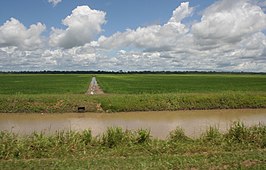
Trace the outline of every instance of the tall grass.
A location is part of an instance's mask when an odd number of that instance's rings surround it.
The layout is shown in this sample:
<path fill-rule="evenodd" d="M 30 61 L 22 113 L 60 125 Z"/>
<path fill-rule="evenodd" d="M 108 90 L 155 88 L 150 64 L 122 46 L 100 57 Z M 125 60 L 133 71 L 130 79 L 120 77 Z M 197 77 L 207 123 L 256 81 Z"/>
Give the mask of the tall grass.
<path fill-rule="evenodd" d="M 235 122 L 225 134 L 219 132 L 217 128 L 212 127 L 198 139 L 190 139 L 184 134 L 183 130 L 177 127 L 175 130 L 170 133 L 168 138 L 164 140 L 159 140 L 151 138 L 149 131 L 141 129 L 136 131 L 124 130 L 118 127 L 108 128 L 106 132 L 99 136 L 93 137 L 90 130 L 86 130 L 81 132 L 69 131 L 64 131 L 58 132 L 53 135 L 46 135 L 43 133 L 34 133 L 28 136 L 21 136 L 5 131 L 0 132 L 0 160 L 15 159 L 46 158 L 57 158 L 71 156 L 84 156 L 88 154 L 92 154 L 94 152 L 100 152 L 106 148 L 112 149 L 115 151 L 120 148 L 125 148 L 124 152 L 135 152 L 130 149 L 138 147 L 149 150 L 153 153 L 183 151 L 178 148 L 173 148 L 176 147 L 190 145 L 191 148 L 186 148 L 190 151 L 192 147 L 196 150 L 212 149 L 213 146 L 223 146 L 230 147 L 231 145 L 240 146 L 249 146 L 249 148 L 260 148 L 264 149 L 266 146 L 265 140 L 266 132 L 266 125 L 260 125 L 249 127 L 240 122 Z"/>
<path fill-rule="evenodd" d="M 221 134 L 218 128 L 214 126 L 213 128 L 212 126 L 208 128 L 206 132 L 201 135 L 201 140 L 204 142 L 206 142 L 214 144 L 220 144 L 224 139 L 224 137 L 222 133 Z"/>
<path fill-rule="evenodd" d="M 230 128 L 227 134 L 225 134 L 225 136 L 226 140 L 230 143 L 252 144 L 253 144 L 257 145 L 261 147 L 265 147 L 266 145 L 266 126 L 260 124 L 256 126 L 254 126 L 250 128 L 246 127 L 242 122 L 234 122 L 232 126 Z"/>
<path fill-rule="evenodd" d="M 150 141 L 151 138 L 150 131 L 144 129 L 140 129 L 134 132 L 127 130 L 123 131 L 122 128 L 118 127 L 110 127 L 112 128 L 108 128 L 106 132 L 102 135 L 101 140 L 100 140 L 103 145 L 108 147 L 111 148 L 115 147 L 119 145 L 126 145 L 130 146 L 134 144 L 143 144 Z"/>
<path fill-rule="evenodd" d="M 112 127 L 106 130 L 104 134 L 94 137 L 89 129 L 82 132 L 68 131 L 61 131 L 51 135 L 47 135 L 43 133 L 34 133 L 28 136 L 19 136 L 13 133 L 0 131 L 0 169 L 229 169 L 266 169 L 265 162 L 266 157 L 265 150 L 265 132 L 266 126 L 261 124 L 253 127 L 247 127 L 240 122 L 236 122 L 224 133 L 220 133 L 216 127 L 210 127 L 199 139 L 189 139 L 179 127 L 170 133 L 168 138 L 164 140 L 152 139 L 149 131 L 142 129 L 135 131 L 124 130 L 118 127 Z"/>
<path fill-rule="evenodd" d="M 186 136 L 182 128 L 178 127 L 174 130 L 172 131 L 171 131 L 168 137 L 168 140 L 172 142 L 184 142 L 189 140 L 190 138 Z"/>
<path fill-rule="evenodd" d="M 127 133 L 123 132 L 122 128 L 116 127 L 114 128 L 108 128 L 106 132 L 106 133 L 103 134 L 102 139 L 102 144 L 111 148 L 117 146 L 119 144 L 123 143 L 125 139 L 126 137 L 127 139 Z"/>

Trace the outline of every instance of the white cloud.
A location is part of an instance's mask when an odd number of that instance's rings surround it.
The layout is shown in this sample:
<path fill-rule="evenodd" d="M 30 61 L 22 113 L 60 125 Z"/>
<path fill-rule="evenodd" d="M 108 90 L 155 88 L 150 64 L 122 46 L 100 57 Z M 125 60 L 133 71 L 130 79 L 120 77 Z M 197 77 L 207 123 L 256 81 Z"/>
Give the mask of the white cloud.
<path fill-rule="evenodd" d="M 48 0 L 48 2 L 53 4 L 55 6 L 59 3 L 63 1 L 61 0 Z"/>
<path fill-rule="evenodd" d="M 235 43 L 240 41 L 247 36 L 254 33 L 259 32 L 266 28 L 266 16 L 262 10 L 259 6 L 253 5 L 246 0 L 240 0 L 236 1 L 228 0 L 222 0 L 224 1 L 219 1 L 215 3 L 205 10 L 205 11 L 200 22 L 193 25 L 192 28 L 192 32 L 196 38 L 198 43 L 200 43 L 203 45 L 211 45 L 219 43 Z"/>
<path fill-rule="evenodd" d="M 105 12 L 90 9 L 88 6 L 79 6 L 73 10 L 71 15 L 67 16 L 62 22 L 67 27 L 64 31 L 63 29 L 52 28 L 52 32 L 50 36 L 50 45 L 55 46 L 53 47 L 73 48 L 71 47 L 81 46 L 92 41 L 95 37 L 95 35 L 99 34 L 102 30 L 101 26 L 106 22 L 105 19 Z"/>
<path fill-rule="evenodd" d="M 24 50 L 20 49 L 16 47 L 4 47 L 0 48 L 0 70 L 7 70 L 5 71 L 12 70 L 89 70 L 87 69 L 99 70 L 95 67 L 99 67 L 100 63 L 97 63 L 98 60 L 102 61 L 103 56 L 99 56 L 95 50 L 95 49 L 86 45 L 81 47 L 76 47 L 69 49 L 37 49 L 32 51 Z"/>
<path fill-rule="evenodd" d="M 185 2 L 181 3 L 179 7 L 176 8 L 173 12 L 173 14 L 169 21 L 171 23 L 177 23 L 181 22 L 184 18 L 188 17 L 193 11 L 193 8 L 189 7 L 189 2 Z"/>
<path fill-rule="evenodd" d="M 241 71 L 266 71 L 266 58 L 265 54 L 266 48 L 266 41 L 265 34 L 261 32 L 266 26 L 266 16 L 259 6 L 246 0 L 235 1 L 225 0 L 220 0 L 209 7 L 204 11 L 200 22 L 193 24 L 191 28 L 181 23 L 184 18 L 189 16 L 193 13 L 193 8 L 189 7 L 189 2 L 183 3 L 175 9 L 172 16 L 166 24 L 162 25 L 153 25 L 146 27 L 140 27 L 135 30 L 128 29 L 124 32 L 119 32 L 109 37 L 100 37 L 98 41 L 100 47 L 113 51 L 115 48 L 118 52 L 116 58 L 117 63 L 124 63 L 129 70 L 140 69 L 148 70 L 152 68 L 154 70 L 211 70 L 226 71 L 230 70 Z"/>
<path fill-rule="evenodd" d="M 43 42 L 43 40 L 41 36 L 42 32 L 47 28 L 43 24 L 39 23 L 31 25 L 28 29 L 21 23 L 16 19 L 15 18 L 11 18 L 11 19 L 7 21 L 1 26 L 0 27 L 0 47 L 16 46 L 17 47 L 25 49 L 33 49 L 37 48 L 41 46 Z"/>
<path fill-rule="evenodd" d="M 45 70 L 124 70 L 201 70 L 232 71 L 261 71 L 266 72 L 266 37 L 264 32 L 266 19 L 260 4 L 253 0 L 241 0 L 237 1 L 221 0 L 216 2 L 204 11 L 203 11 L 201 20 L 188 25 L 182 22 L 184 18 L 193 19 L 187 17 L 193 16 L 194 8 L 190 7 L 188 2 L 183 3 L 173 11 L 172 15 L 166 23 L 161 25 L 154 25 L 125 30 L 124 32 L 117 32 L 109 37 L 101 36 L 97 41 L 95 35 L 99 34 L 102 30 L 101 26 L 105 23 L 105 13 L 97 10 L 92 10 L 86 6 L 78 7 L 71 12 L 73 13 L 63 20 L 63 24 L 67 26 L 66 30 L 53 28 L 50 36 L 49 42 L 52 48 L 43 47 L 35 50 L 28 50 L 29 46 L 24 41 L 26 36 L 19 36 L 21 32 L 28 32 L 24 31 L 1 34 L 0 45 L 0 70 Z M 21 24 L 15 24 L 12 20 L 15 30 L 31 30 L 26 28 Z M 33 31 L 29 31 L 28 36 L 33 34 L 42 41 L 40 35 Z M 8 28 L 4 25 L 0 27 L 6 27 L 2 30 L 13 30 Z M 2 38 L 4 35 L 10 38 Z M 31 45 L 36 44 L 40 43 L 30 43 Z M 39 28 L 37 23 L 35 27 Z"/>
<path fill-rule="evenodd" d="M 146 27 L 140 27 L 135 30 L 129 29 L 122 33 L 116 33 L 110 37 L 105 37 L 103 36 L 99 38 L 99 43 L 101 47 L 108 48 L 119 48 L 123 47 L 132 46 L 139 48 L 142 48 L 147 50 L 152 49 L 170 49 L 178 43 L 180 38 L 186 34 L 189 30 L 185 25 L 181 23 L 183 19 L 191 14 L 194 8 L 189 7 L 189 3 L 186 2 L 181 4 L 179 7 L 175 9 L 172 16 L 166 24 L 162 25 L 154 25 Z"/>
<path fill-rule="evenodd" d="M 51 59 L 42 56 L 44 50 L 40 49 L 30 50 L 31 51 L 21 49 L 17 47 L 3 47 L 1 48 L 0 49 L 0 70 L 27 70 L 42 70 L 50 68 L 53 64 Z"/>

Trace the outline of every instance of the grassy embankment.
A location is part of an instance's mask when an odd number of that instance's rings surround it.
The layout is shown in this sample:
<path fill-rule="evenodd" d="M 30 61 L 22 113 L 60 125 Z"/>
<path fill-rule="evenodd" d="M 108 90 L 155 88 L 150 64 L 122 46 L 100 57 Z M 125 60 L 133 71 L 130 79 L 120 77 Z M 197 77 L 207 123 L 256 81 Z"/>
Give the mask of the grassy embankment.
<path fill-rule="evenodd" d="M 0 112 L 43 112 L 47 113 L 62 112 L 76 112 L 78 106 L 85 106 L 87 111 L 104 111 L 108 112 L 123 111 L 146 111 L 194 109 L 217 109 L 240 108 L 266 108 L 266 75 L 232 74 L 177 74 L 163 75 L 161 74 L 147 75 L 138 74 L 134 75 L 97 75 L 98 82 L 106 94 L 97 96 L 89 96 L 85 95 L 91 75 L 8 75 L 2 74 L 0 77 Z"/>
<path fill-rule="evenodd" d="M 259 125 L 251 127 L 247 127 L 238 122 L 232 125 L 228 132 L 221 134 L 217 128 L 211 128 L 198 139 L 191 139 L 184 135 L 182 129 L 178 128 L 170 133 L 169 137 L 165 140 L 151 139 L 149 131 L 145 130 L 131 131 L 125 131 L 120 128 L 110 128 L 102 135 L 93 138 L 90 130 L 79 132 L 59 132 L 53 135 L 49 136 L 39 133 L 21 137 L 11 133 L 5 132 L 0 132 L 0 169 L 98 169 L 193 169 L 266 169 L 266 156 L 265 152 L 266 142 L 266 125 Z"/>

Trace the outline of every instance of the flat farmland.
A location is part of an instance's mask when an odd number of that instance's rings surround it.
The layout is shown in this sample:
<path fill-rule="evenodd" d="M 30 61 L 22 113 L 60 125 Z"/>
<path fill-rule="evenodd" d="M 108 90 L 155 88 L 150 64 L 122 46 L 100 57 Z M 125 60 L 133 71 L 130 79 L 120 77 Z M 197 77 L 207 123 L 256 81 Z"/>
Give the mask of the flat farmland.
<path fill-rule="evenodd" d="M 9 95 L 18 94 L 84 94 L 87 90 L 91 77 L 90 75 L 83 75 L 65 74 L 67 75 L 59 74 L 0 74 L 0 94 L 11 94 Z"/>
<path fill-rule="evenodd" d="M 266 75 L 253 75 L 221 74 L 223 75 L 215 74 L 144 74 L 124 74 L 118 75 L 97 75 L 97 80 L 104 92 L 114 94 L 144 94 L 142 93 L 151 94 L 174 93 L 209 93 L 226 92 L 230 91 L 234 92 L 266 92 Z M 4 74 L 0 74 L 0 94 L 79 94 L 84 94 L 87 90 L 90 81 L 93 75 L 77 74 Z"/>
<path fill-rule="evenodd" d="M 234 109 L 257 108 L 266 108 L 266 75 L 262 74 L 99 74 L 95 75 L 100 86 L 105 94 L 99 95 L 86 95 L 91 79 L 94 75 L 84 74 L 0 74 L 0 113 L 52 113 L 77 112 L 77 108 L 81 106 L 86 108 L 85 112 L 118 112 L 141 111 L 157 111 L 190 110 L 215 109 Z"/>
<path fill-rule="evenodd" d="M 233 91 L 240 92 L 266 92 L 266 75 L 255 75 L 219 74 L 159 74 L 149 74 L 147 75 L 137 74 L 135 75 L 97 75 L 97 79 L 99 83 L 105 92 L 109 93 L 118 94 L 135 94 L 148 93 L 152 94 L 171 93 L 212 93 Z"/>

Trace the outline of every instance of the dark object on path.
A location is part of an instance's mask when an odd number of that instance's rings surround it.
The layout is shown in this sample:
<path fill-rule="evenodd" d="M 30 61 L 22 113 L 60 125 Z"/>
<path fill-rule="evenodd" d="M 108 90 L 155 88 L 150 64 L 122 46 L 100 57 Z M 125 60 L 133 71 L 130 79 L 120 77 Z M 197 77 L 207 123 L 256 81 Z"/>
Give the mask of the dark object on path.
<path fill-rule="evenodd" d="M 85 107 L 78 107 L 78 112 L 85 112 Z"/>

